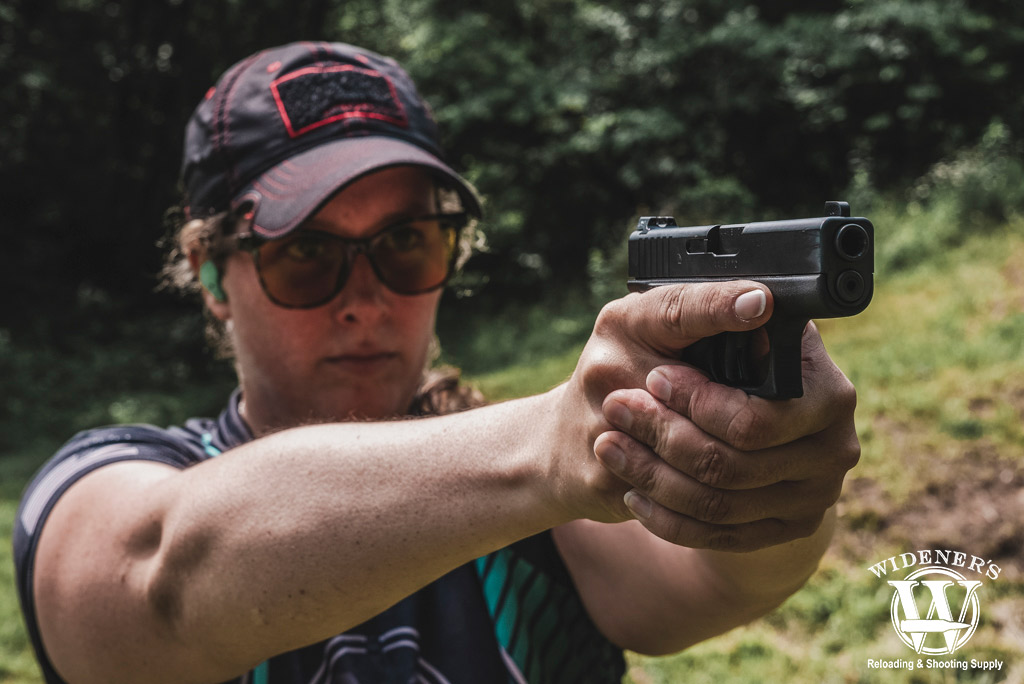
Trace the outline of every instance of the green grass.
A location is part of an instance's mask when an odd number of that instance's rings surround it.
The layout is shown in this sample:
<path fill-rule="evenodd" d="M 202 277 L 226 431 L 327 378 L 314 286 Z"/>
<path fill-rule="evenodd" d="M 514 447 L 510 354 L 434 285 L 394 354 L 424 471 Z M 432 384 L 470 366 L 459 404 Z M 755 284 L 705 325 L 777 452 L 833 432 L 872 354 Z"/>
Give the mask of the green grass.
<path fill-rule="evenodd" d="M 0 533 L 0 682 L 15 684 L 36 684 L 42 681 L 22 620 L 15 585 L 11 540 L 16 509 L 21 489 L 38 461 L 38 457 L 12 457 L 0 458 Z"/>
<path fill-rule="evenodd" d="M 534 363 L 522 363 L 485 374 L 466 378 L 476 386 L 492 401 L 528 396 L 546 391 L 568 379 L 574 369 L 583 347 L 579 344 L 566 351 Z"/>
<path fill-rule="evenodd" d="M 956 657 L 1006 660 L 1002 673 L 874 670 L 866 666 L 868 658 L 908 658 L 913 654 L 897 640 L 887 617 L 892 589 L 867 571 L 869 564 L 913 548 L 915 529 L 898 525 L 915 507 L 931 501 L 943 512 L 926 521 L 952 529 L 948 544 L 970 552 L 990 534 L 954 535 L 977 499 L 990 493 L 969 487 L 974 474 L 1005 467 L 1019 485 L 1024 441 L 1024 223 L 1017 219 L 959 241 L 960 245 L 929 249 L 929 257 L 896 269 L 916 235 L 926 242 L 928 226 L 938 218 L 894 215 L 876 223 L 880 246 L 891 237 L 901 258 L 881 257 L 875 298 L 868 310 L 854 318 L 824 321 L 818 324 L 831 355 L 859 387 L 857 422 L 864 456 L 851 474 L 841 507 L 840 531 L 821 568 L 805 588 L 768 617 L 671 657 L 647 658 L 630 654 L 628 684 L 676 683 L 833 682 L 838 683 L 1024 682 L 1024 564 L 1019 547 L 1004 549 L 1005 576 L 984 586 L 981 628 Z M 34 446 L 23 442 L 0 461 L 0 681 L 37 684 L 40 680 L 23 628 L 13 586 L 10 540 L 13 515 L 24 482 L 54 445 L 44 439 Z M 558 321 L 559 342 L 544 352 L 543 337 L 532 338 L 526 360 L 469 376 L 492 400 L 541 392 L 567 379 L 579 355 L 578 314 L 564 314 Z M 96 413 L 131 420 L 153 413 L 160 420 L 183 409 L 179 400 L 128 394 L 105 399 Z M 944 500 L 965 483 L 970 498 Z M 534 323 L 550 318 L 540 309 L 529 318 Z M 486 343 L 472 353 L 484 354 Z"/>

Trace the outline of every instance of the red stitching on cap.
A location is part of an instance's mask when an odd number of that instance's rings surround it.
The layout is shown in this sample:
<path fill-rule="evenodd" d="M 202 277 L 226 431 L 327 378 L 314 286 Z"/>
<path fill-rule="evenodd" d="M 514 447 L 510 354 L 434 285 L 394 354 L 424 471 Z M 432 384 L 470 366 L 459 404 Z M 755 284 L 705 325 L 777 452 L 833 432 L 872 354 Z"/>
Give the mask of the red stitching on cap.
<path fill-rule="evenodd" d="M 253 188 L 259 190 L 264 196 L 274 200 L 286 200 L 293 199 L 296 195 L 284 194 L 284 195 L 270 191 L 258 180 L 253 183 Z"/>
<path fill-rule="evenodd" d="M 351 65 L 341 65 L 331 66 L 317 65 L 293 71 L 273 81 L 270 86 L 276 104 L 289 136 L 294 139 L 319 127 L 338 121 L 350 118 L 367 118 L 379 120 L 403 127 L 409 125 L 405 109 L 390 78 L 373 69 L 364 69 Z M 306 126 L 296 132 L 287 113 L 278 88 L 279 84 L 293 79 L 316 73 L 327 73 L 340 71 L 353 71 L 383 79 L 389 88 L 393 101 L 402 118 L 398 118 L 383 113 L 350 108 L 359 105 L 349 105 L 349 109 Z M 347 106 L 341 106 L 342 110 Z"/>
<path fill-rule="evenodd" d="M 233 195 L 238 187 L 238 170 L 230 149 L 231 130 L 228 111 L 230 107 L 229 103 L 242 75 L 262 53 L 258 53 L 244 60 L 230 76 L 222 80 L 224 84 L 223 93 L 215 106 L 213 148 L 221 154 L 225 162 L 225 174 L 227 178 L 229 189 L 229 194 Z"/>
<path fill-rule="evenodd" d="M 265 182 L 270 185 L 276 186 L 275 190 L 287 192 L 289 188 L 287 184 L 274 178 L 269 171 L 261 176 L 261 180 Z"/>
<path fill-rule="evenodd" d="M 267 73 L 272 73 L 280 69 L 283 64 L 279 61 L 274 61 L 266 67 Z"/>

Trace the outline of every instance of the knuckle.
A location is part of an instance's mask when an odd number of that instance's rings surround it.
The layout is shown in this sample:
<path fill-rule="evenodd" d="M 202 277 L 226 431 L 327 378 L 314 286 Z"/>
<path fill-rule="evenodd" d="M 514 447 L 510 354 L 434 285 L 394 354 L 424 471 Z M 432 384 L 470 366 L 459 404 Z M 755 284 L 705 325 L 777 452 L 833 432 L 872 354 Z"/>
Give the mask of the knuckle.
<path fill-rule="evenodd" d="M 659 310 L 659 316 L 660 324 L 667 330 L 673 332 L 677 332 L 681 329 L 683 318 L 690 304 L 689 291 L 687 287 L 679 287 L 668 290 L 665 296 L 664 304 Z"/>
<path fill-rule="evenodd" d="M 712 440 L 705 443 L 699 452 L 696 461 L 694 472 L 696 479 L 705 484 L 712 487 L 722 487 L 731 484 L 735 478 L 735 471 L 732 462 L 724 452 L 720 443 Z"/>
<path fill-rule="evenodd" d="M 652 449 L 661 459 L 670 464 L 679 463 L 680 452 L 687 448 L 687 443 L 683 436 L 673 423 L 660 423 L 652 420 L 648 429 L 649 443 Z"/>
<path fill-rule="evenodd" d="M 698 519 L 711 523 L 719 523 L 725 521 L 731 512 L 727 497 L 723 491 L 712 487 L 701 487 L 695 498 L 695 512 Z"/>
<path fill-rule="evenodd" d="M 715 395 L 712 381 L 706 381 L 697 385 L 691 389 L 689 402 L 687 408 L 687 412 L 689 416 L 697 418 L 708 416 L 714 414 L 715 402 Z"/>
<path fill-rule="evenodd" d="M 823 488 L 820 500 L 819 510 L 823 511 L 835 505 L 840 499 L 842 492 L 842 483 L 838 482 L 834 486 Z"/>
<path fill-rule="evenodd" d="M 593 493 L 597 500 L 605 502 L 605 508 L 609 511 L 613 511 L 619 515 L 628 517 L 628 512 L 622 500 L 622 496 L 628 488 L 623 481 L 611 474 L 605 468 L 594 468 L 583 475 L 583 480 L 585 491 Z"/>
<path fill-rule="evenodd" d="M 847 413 L 852 415 L 856 408 L 857 404 L 857 391 L 853 384 L 845 374 L 840 373 L 840 378 L 836 384 L 838 397 L 837 401 L 840 407 Z"/>
<path fill-rule="evenodd" d="M 730 526 L 711 526 L 707 531 L 705 538 L 705 542 L 706 548 L 722 551 L 736 551 L 741 549 L 742 543 L 742 539 L 737 528 Z"/>
<path fill-rule="evenodd" d="M 843 397 L 844 404 L 846 411 L 851 417 L 854 415 L 858 402 L 858 397 L 857 392 L 853 384 L 848 380 L 846 380 L 848 391 L 844 392 Z"/>
<path fill-rule="evenodd" d="M 827 438 L 830 444 L 822 443 L 822 451 L 829 455 L 830 467 L 834 473 L 845 473 L 852 469 L 859 463 L 861 456 L 861 445 L 855 429 L 851 426 L 843 435 Z M 823 438 L 826 433 L 822 433 Z"/>
<path fill-rule="evenodd" d="M 623 298 L 613 300 L 602 307 L 596 319 L 593 330 L 596 335 L 601 336 L 605 336 L 614 331 L 620 329 L 625 318 L 628 306 L 635 306 L 637 303 L 635 298 L 641 296 L 637 293 L 632 293 Z"/>
<path fill-rule="evenodd" d="M 735 413 L 729 422 L 726 431 L 726 441 L 731 445 L 743 451 L 756 450 L 761 444 L 765 443 L 770 434 L 772 424 L 764 414 L 757 412 L 748 401 L 740 410 Z"/>
<path fill-rule="evenodd" d="M 623 360 L 610 345 L 589 345 L 585 350 L 577 366 L 575 373 L 588 400 L 596 406 L 600 406 L 606 397 L 612 390 L 617 388 L 616 383 L 622 372 Z"/>
<path fill-rule="evenodd" d="M 632 463 L 627 474 L 629 481 L 638 489 L 645 493 L 650 494 L 655 492 L 659 483 L 659 478 L 651 460 L 645 459 L 641 462 L 637 463 L 631 459 Z"/>
<path fill-rule="evenodd" d="M 605 347 L 601 347 L 597 349 L 588 350 L 583 363 L 581 371 L 585 379 L 601 378 L 608 372 L 616 367 L 616 356 L 611 349 Z"/>
<path fill-rule="evenodd" d="M 687 301 L 687 308 L 680 312 L 680 324 L 688 328 L 699 322 L 715 322 L 720 318 L 719 313 L 722 309 L 721 299 L 724 295 L 719 287 L 706 286 L 708 287 L 696 288 L 690 292 Z"/>
<path fill-rule="evenodd" d="M 861 455 L 861 446 L 858 437 L 853 432 L 844 449 L 840 450 L 839 463 L 844 472 L 848 471 L 855 467 L 859 462 Z"/>
<path fill-rule="evenodd" d="M 678 515 L 669 515 L 658 521 L 657 529 L 651 529 L 656 535 L 675 544 L 692 545 L 692 530 L 683 517 Z"/>

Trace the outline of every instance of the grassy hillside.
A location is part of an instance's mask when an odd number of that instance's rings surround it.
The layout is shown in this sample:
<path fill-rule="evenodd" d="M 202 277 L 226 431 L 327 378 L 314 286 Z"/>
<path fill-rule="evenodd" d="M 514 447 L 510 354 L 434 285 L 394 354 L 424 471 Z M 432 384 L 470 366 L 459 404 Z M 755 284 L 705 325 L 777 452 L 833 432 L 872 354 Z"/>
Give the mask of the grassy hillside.
<path fill-rule="evenodd" d="M 821 568 L 807 587 L 767 618 L 672 657 L 654 659 L 632 656 L 628 680 L 633 684 L 684 682 L 718 684 L 754 682 L 1024 682 L 1024 287 L 1024 223 L 1015 220 L 954 246 L 930 224 L 945 220 L 935 212 L 918 216 L 882 212 L 877 217 L 880 265 L 875 299 L 867 311 L 854 318 L 821 322 L 820 329 L 831 354 L 856 383 L 860 395 L 857 422 L 864 453 L 861 462 L 849 476 L 841 504 L 841 529 Z M 870 669 L 867 659 L 909 658 L 913 653 L 899 642 L 888 619 L 892 589 L 868 571 L 868 566 L 895 554 L 922 548 L 955 548 L 996 562 L 1004 569 L 1000 577 L 980 590 L 982 625 L 956 657 L 1003 660 L 1003 669 L 996 673 L 921 670 L 910 672 Z M 37 684 L 40 680 L 27 644 L 14 593 L 10 554 L 11 523 L 20 489 L 49 446 L 20 446 L 0 460 L 0 681 Z M 542 391 L 569 376 L 579 349 L 558 350 L 541 361 L 470 378 L 494 399 Z M 907 260 L 915 244 L 922 245 L 921 256 Z"/>

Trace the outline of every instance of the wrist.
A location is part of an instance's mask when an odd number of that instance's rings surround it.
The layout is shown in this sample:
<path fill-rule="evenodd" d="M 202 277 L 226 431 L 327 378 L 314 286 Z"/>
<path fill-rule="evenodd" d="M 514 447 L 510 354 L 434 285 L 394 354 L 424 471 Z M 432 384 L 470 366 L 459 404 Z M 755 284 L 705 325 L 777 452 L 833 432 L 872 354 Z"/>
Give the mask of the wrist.
<path fill-rule="evenodd" d="M 583 438 L 574 422 L 566 419 L 567 408 L 572 400 L 563 383 L 534 398 L 538 405 L 532 423 L 526 426 L 526 431 L 532 444 L 529 450 L 531 465 L 531 475 L 537 485 L 537 493 L 542 505 L 550 513 L 554 527 L 581 517 L 576 502 L 579 498 L 572 466 L 578 455 Z"/>
<path fill-rule="evenodd" d="M 599 407 L 590 406 L 570 381 L 554 388 L 538 398 L 545 403 L 543 414 L 547 419 L 532 432 L 541 440 L 535 452 L 545 462 L 541 464 L 541 473 L 547 498 L 562 523 L 583 519 L 605 522 L 620 522 L 626 519 L 622 497 L 626 490 L 625 483 L 603 466 L 594 454 L 594 442 L 600 434 L 612 429 L 603 418 Z"/>

